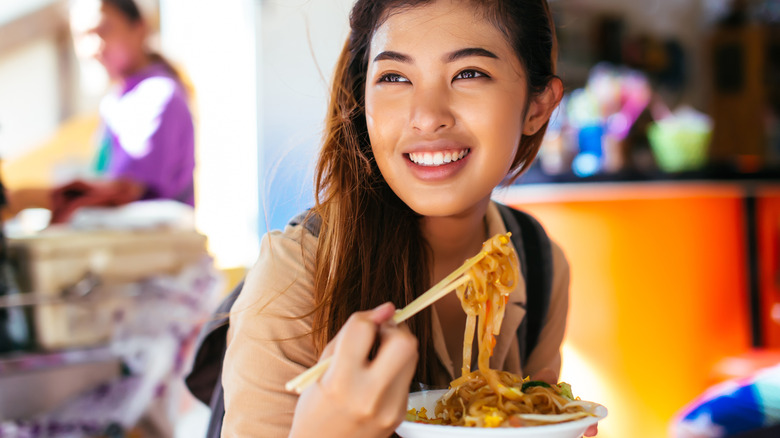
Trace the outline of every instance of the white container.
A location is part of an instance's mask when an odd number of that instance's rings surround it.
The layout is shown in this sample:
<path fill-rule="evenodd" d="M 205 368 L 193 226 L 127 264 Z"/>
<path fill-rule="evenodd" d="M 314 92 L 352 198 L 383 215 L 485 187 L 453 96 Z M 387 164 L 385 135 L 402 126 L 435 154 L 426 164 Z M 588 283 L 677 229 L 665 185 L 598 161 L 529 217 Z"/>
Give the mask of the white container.
<path fill-rule="evenodd" d="M 590 426 L 596 424 L 607 416 L 607 408 L 594 402 L 591 411 L 595 416 L 567 422 L 546 425 L 511 428 L 478 428 L 440 425 L 403 421 L 395 431 L 401 438 L 451 438 L 455 437 L 472 438 L 580 438 Z M 437 400 L 447 392 L 447 390 L 433 390 L 410 393 L 406 409 L 419 410 L 424 407 L 432 415 L 435 411 Z"/>
<path fill-rule="evenodd" d="M 145 230 L 107 230 L 93 231 L 61 229 L 47 231 L 32 237 L 8 239 L 9 257 L 17 269 L 20 289 L 24 292 L 35 294 L 42 301 L 33 308 L 33 324 L 37 346 L 45 351 L 99 345 L 111 340 L 115 312 L 125 306 L 132 306 L 132 297 L 124 293 L 128 285 L 156 275 L 177 273 L 181 268 L 198 261 L 207 255 L 206 238 L 194 231 L 165 229 Z M 83 298 L 74 297 L 62 291 L 91 276 L 98 279 L 101 285 Z"/>

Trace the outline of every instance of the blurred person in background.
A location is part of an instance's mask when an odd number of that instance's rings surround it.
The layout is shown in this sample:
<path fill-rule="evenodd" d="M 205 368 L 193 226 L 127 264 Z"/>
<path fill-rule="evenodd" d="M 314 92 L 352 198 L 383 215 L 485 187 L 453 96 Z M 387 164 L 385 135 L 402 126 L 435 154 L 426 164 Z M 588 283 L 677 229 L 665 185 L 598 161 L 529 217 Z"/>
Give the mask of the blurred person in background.
<path fill-rule="evenodd" d="M 92 167 L 93 180 L 77 180 L 35 195 L 23 190 L 10 194 L 11 213 L 30 207 L 44 207 L 52 210 L 52 223 L 65 222 L 76 209 L 86 206 L 117 206 L 138 200 L 157 199 L 172 199 L 194 207 L 194 190 L 193 173 L 195 162 L 194 127 L 186 89 L 178 72 L 165 58 L 149 49 L 150 27 L 135 0 L 71 0 L 70 20 L 76 54 L 81 59 L 96 59 L 105 69 L 115 87 L 100 102 L 101 132 Z"/>

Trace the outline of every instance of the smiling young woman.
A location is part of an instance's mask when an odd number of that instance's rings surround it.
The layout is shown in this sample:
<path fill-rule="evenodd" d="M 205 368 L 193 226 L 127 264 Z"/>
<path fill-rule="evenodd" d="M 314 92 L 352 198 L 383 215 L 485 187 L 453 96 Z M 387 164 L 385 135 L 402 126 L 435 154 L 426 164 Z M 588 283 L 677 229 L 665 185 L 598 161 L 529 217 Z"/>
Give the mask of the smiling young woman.
<path fill-rule="evenodd" d="M 465 316 L 454 293 L 399 327 L 389 322 L 395 308 L 408 303 L 480 250 L 486 236 L 507 232 L 497 205 L 489 199 L 494 188 L 524 172 L 536 155 L 549 118 L 562 96 L 562 83 L 555 75 L 555 34 L 546 0 L 357 0 L 350 17 L 351 32 L 337 63 L 315 183 L 316 203 L 303 223 L 264 235 L 261 252 L 232 311 L 222 377 L 226 410 L 222 435 L 226 437 L 389 437 L 403 417 L 410 388 L 447 386 L 460 366 Z M 558 245 L 552 244 L 552 283 L 549 309 L 537 344 L 526 360 L 520 360 L 517 331 L 525 318 L 526 289 L 522 279 L 510 296 L 501 332 L 497 337 L 491 367 L 519 374 L 537 374 L 556 381 L 560 367 L 560 351 L 568 306 L 568 265 Z M 299 396 L 285 392 L 283 384 L 323 358 L 332 356 L 332 364 L 321 380 Z"/>

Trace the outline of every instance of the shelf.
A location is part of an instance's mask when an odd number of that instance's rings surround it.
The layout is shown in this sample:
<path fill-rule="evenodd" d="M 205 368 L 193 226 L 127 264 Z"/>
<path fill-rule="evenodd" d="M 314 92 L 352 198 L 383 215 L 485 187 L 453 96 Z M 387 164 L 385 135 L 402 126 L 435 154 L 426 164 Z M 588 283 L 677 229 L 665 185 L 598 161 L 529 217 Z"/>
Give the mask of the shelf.
<path fill-rule="evenodd" d="M 580 177 L 571 173 L 556 175 L 548 175 L 541 172 L 538 167 L 534 166 L 527 173 L 520 177 L 514 185 L 526 186 L 536 184 L 559 184 L 564 183 L 569 184 L 615 182 L 645 182 L 668 181 L 761 181 L 780 182 L 780 167 L 767 168 L 752 172 L 741 172 L 732 167 L 724 166 L 712 166 L 700 170 L 676 173 L 664 173 L 659 171 L 651 172 L 644 172 L 629 170 L 607 174 L 600 174 L 584 177 Z"/>

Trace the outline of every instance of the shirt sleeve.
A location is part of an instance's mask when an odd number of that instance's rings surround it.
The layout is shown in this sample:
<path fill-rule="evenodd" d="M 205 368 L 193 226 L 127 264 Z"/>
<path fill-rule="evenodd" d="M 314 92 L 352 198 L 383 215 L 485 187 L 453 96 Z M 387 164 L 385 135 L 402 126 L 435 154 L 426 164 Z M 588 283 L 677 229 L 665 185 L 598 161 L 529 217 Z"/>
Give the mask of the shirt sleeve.
<path fill-rule="evenodd" d="M 316 248 L 316 238 L 299 227 L 288 227 L 284 234 L 272 231 L 263 238 L 259 259 L 248 275 L 245 285 L 231 312 L 226 354 L 223 366 L 222 379 L 226 411 L 221 436 L 230 438 L 273 437 L 288 437 L 298 396 L 287 392 L 284 388 L 285 383 L 316 363 L 317 359 L 313 344 L 311 311 L 314 305 L 312 268 L 314 260 L 313 252 L 304 248 Z M 299 240 L 290 237 L 291 230 L 307 242 L 303 247 Z"/>
<path fill-rule="evenodd" d="M 551 298 L 544 326 L 541 331 L 537 345 L 531 354 L 524 370 L 525 375 L 532 375 L 545 368 L 551 368 L 559 377 L 561 366 L 561 345 L 564 339 L 569 303 L 569 288 L 570 276 L 569 265 L 562 250 L 556 243 L 551 241 L 554 274 Z"/>

